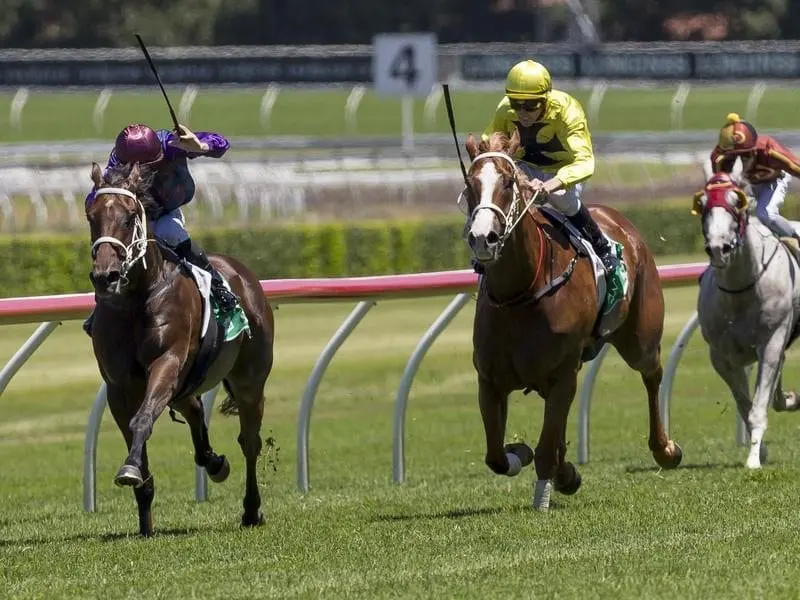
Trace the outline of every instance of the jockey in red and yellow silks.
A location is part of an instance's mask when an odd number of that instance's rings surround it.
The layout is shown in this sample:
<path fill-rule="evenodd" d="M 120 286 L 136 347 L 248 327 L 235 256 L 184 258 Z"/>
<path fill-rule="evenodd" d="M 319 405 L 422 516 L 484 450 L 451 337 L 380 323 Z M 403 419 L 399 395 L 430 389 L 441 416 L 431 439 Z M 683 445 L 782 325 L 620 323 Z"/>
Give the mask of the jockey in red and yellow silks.
<path fill-rule="evenodd" d="M 769 135 L 759 135 L 751 124 L 743 120 L 735 113 L 730 113 L 720 131 L 718 143 L 711 153 L 710 158 L 713 172 L 730 173 L 738 156 L 742 161 L 742 176 L 749 182 L 756 200 L 756 215 L 762 223 L 779 236 L 796 238 L 800 241 L 800 223 L 787 220 L 778 213 L 784 202 L 789 182 L 793 176 L 800 176 L 800 160 L 789 150 Z"/>

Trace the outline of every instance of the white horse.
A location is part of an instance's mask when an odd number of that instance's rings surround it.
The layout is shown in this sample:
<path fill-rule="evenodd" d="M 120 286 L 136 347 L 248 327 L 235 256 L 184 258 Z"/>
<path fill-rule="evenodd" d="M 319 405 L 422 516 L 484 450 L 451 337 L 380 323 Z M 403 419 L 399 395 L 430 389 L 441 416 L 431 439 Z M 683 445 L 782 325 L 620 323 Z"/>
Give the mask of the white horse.
<path fill-rule="evenodd" d="M 748 215 L 748 199 L 733 179 L 718 174 L 710 177 L 704 191 L 695 195 L 694 211 L 701 215 L 706 252 L 710 258 L 710 265 L 701 278 L 697 309 L 701 332 L 709 347 L 712 366 L 730 388 L 750 438 L 750 446 L 746 466 L 752 469 L 760 468 L 768 455 L 763 440 L 767 425 L 767 413 L 771 400 L 776 411 L 795 410 L 800 407 L 796 393 L 782 393 L 781 378 L 785 350 L 794 338 L 800 317 L 800 263 L 787 246 L 755 217 Z M 757 362 L 758 368 L 755 390 L 751 401 L 746 367 Z"/>

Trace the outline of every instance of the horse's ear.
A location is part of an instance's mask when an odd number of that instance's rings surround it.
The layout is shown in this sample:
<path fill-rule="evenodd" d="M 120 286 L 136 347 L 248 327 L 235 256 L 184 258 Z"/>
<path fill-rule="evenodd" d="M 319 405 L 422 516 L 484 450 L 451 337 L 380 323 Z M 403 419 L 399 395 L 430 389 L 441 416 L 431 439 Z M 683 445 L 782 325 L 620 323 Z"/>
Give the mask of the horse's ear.
<path fill-rule="evenodd" d="M 512 134 L 509 142 L 508 153 L 511 157 L 516 153 L 520 146 L 520 135 L 518 129 L 515 128 Z"/>
<path fill-rule="evenodd" d="M 706 183 L 712 176 L 713 174 L 713 166 L 710 158 L 703 161 L 702 166 L 703 171 Z"/>
<path fill-rule="evenodd" d="M 135 186 L 139 181 L 141 177 L 140 173 L 139 164 L 134 162 L 128 176 L 128 180 L 132 186 Z"/>
<path fill-rule="evenodd" d="M 707 198 L 704 191 L 699 191 L 694 194 L 692 208 L 691 213 L 696 216 L 702 214 L 703 209 Z"/>
<path fill-rule="evenodd" d="M 99 188 L 102 183 L 102 172 L 100 166 L 96 162 L 92 162 L 91 178 L 94 184 L 95 189 Z"/>
<path fill-rule="evenodd" d="M 730 173 L 731 180 L 738 186 L 741 186 L 743 182 L 743 167 L 741 157 L 737 156 Z"/>
<path fill-rule="evenodd" d="M 742 190 L 737 188 L 733 191 L 735 195 L 735 207 L 737 211 L 742 212 L 746 211 L 748 209 L 749 201 L 747 195 Z"/>
<path fill-rule="evenodd" d="M 478 149 L 478 145 L 475 138 L 471 132 L 467 137 L 466 144 L 466 149 L 470 160 L 474 160 L 479 153 Z"/>

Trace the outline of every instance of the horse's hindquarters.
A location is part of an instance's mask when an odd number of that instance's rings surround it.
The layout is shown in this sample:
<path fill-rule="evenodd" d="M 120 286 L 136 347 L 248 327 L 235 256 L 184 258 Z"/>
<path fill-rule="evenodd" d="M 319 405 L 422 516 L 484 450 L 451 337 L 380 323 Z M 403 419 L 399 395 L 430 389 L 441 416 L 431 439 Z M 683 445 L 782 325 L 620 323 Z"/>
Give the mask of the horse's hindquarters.
<path fill-rule="evenodd" d="M 216 387 L 227 375 L 233 367 L 239 355 L 242 343 L 242 339 L 243 333 L 232 341 L 224 343 L 219 354 L 215 360 L 210 366 L 202 382 L 193 395 L 199 395 Z"/>

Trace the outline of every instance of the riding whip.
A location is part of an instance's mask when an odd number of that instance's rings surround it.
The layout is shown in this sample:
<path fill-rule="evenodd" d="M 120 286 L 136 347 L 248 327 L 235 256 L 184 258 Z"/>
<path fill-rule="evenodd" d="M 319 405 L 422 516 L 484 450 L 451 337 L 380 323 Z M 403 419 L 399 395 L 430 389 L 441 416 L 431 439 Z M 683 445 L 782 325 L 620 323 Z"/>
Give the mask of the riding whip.
<path fill-rule="evenodd" d="M 159 86 L 167 105 L 176 130 L 176 131 L 180 131 L 178 120 L 166 92 L 159 75 L 146 47 L 140 35 L 138 34 L 134 34 L 140 46 L 146 60 Z"/>
<path fill-rule="evenodd" d="M 450 93 L 448 84 L 442 84 L 446 108 L 447 110 L 450 127 L 456 147 L 456 149 L 462 174 L 465 183 L 469 188 L 469 184 L 467 178 L 467 173 L 462 158 L 459 144 L 455 127 L 454 113 L 453 111 Z"/>

